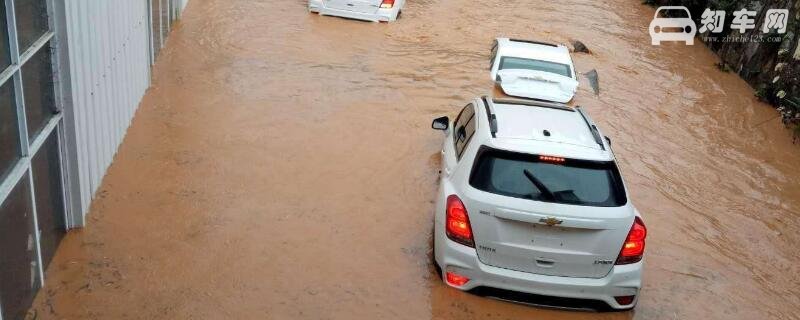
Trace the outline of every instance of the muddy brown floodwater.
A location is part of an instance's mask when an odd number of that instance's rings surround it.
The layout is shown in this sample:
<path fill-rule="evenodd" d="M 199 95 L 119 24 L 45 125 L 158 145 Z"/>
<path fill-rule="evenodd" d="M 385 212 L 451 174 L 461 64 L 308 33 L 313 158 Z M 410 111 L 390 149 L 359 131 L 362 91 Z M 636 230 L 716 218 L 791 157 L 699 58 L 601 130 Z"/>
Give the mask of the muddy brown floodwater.
<path fill-rule="evenodd" d="M 87 228 L 70 233 L 60 247 L 33 309 L 38 319 L 726 319 L 800 318 L 800 153 L 770 107 L 755 101 L 752 89 L 735 75 L 715 69 L 716 57 L 702 45 L 650 45 L 646 28 L 654 11 L 637 0 L 522 0 L 409 0 L 401 20 L 390 24 L 373 24 L 308 14 L 304 0 L 192 0 L 155 67 L 154 81 L 92 205 Z M 602 92 L 595 97 L 585 79 L 577 98 L 612 139 L 634 203 L 643 214 L 649 229 L 644 285 L 638 308 L 633 312 L 602 314 L 542 309 L 478 297 L 447 288 L 435 276 L 428 257 L 441 134 L 428 128 L 433 117 L 455 114 L 472 97 L 492 92 L 487 69 L 491 40 L 498 35 L 566 42 L 574 38 L 585 42 L 594 54 L 574 54 L 577 71 L 599 70 Z"/>

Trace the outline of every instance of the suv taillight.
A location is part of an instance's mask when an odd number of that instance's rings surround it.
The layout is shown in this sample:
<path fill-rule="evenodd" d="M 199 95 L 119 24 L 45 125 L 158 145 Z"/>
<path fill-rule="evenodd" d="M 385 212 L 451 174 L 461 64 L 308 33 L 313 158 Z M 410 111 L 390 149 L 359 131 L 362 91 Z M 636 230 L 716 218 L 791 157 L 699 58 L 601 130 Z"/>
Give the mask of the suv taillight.
<path fill-rule="evenodd" d="M 380 6 L 380 8 L 385 8 L 383 9 L 391 8 L 394 6 L 395 0 L 383 0 Z"/>
<path fill-rule="evenodd" d="M 451 240 L 470 247 L 474 247 L 474 240 L 466 208 L 460 199 L 455 195 L 451 195 L 447 197 L 446 216 L 446 231 L 447 237 Z"/>
<path fill-rule="evenodd" d="M 645 240 L 647 232 L 646 228 L 642 220 L 637 216 L 624 242 L 618 258 L 615 265 L 621 265 L 635 263 L 641 261 L 642 259 L 645 247 Z"/>

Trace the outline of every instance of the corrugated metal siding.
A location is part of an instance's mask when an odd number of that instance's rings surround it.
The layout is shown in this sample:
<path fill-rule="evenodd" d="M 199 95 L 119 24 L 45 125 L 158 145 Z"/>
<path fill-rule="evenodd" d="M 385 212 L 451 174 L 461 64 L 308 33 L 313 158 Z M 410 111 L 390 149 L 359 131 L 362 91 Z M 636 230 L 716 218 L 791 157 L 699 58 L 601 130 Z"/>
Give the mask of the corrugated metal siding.
<path fill-rule="evenodd" d="M 146 1 L 120 0 L 66 0 L 65 5 L 68 39 L 70 74 L 74 111 L 78 172 L 71 174 L 78 179 L 80 187 L 80 212 L 86 213 L 106 171 L 110 165 L 150 81 L 149 58 L 149 13 Z"/>

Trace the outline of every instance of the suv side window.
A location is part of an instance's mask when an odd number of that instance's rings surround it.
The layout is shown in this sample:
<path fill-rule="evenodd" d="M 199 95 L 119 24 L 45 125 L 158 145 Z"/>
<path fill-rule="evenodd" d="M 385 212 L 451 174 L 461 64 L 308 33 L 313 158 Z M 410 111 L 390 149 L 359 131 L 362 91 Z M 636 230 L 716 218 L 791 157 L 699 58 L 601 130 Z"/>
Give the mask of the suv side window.
<path fill-rule="evenodd" d="M 473 104 L 468 104 L 460 113 L 455 122 L 453 137 L 454 137 L 454 146 L 457 158 L 460 159 L 465 149 L 475 132 L 475 110 Z"/>

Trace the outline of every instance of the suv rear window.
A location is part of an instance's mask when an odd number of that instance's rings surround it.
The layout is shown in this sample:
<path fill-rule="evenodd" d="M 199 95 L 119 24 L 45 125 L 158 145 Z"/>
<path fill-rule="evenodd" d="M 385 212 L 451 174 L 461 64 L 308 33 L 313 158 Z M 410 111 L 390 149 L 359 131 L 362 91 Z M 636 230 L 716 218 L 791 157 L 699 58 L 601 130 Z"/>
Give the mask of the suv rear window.
<path fill-rule="evenodd" d="M 479 190 L 501 195 L 538 201 L 587 206 L 616 207 L 624 205 L 627 201 L 619 172 L 614 162 L 592 161 L 558 158 L 556 162 L 540 160 L 540 156 L 503 151 L 482 147 L 472 171 L 469 184 Z"/>
<path fill-rule="evenodd" d="M 500 63 L 499 70 L 510 69 L 519 69 L 539 71 L 552 73 L 572 78 L 571 69 L 569 65 L 539 60 L 512 57 L 508 56 L 509 57 L 502 57 Z"/>

